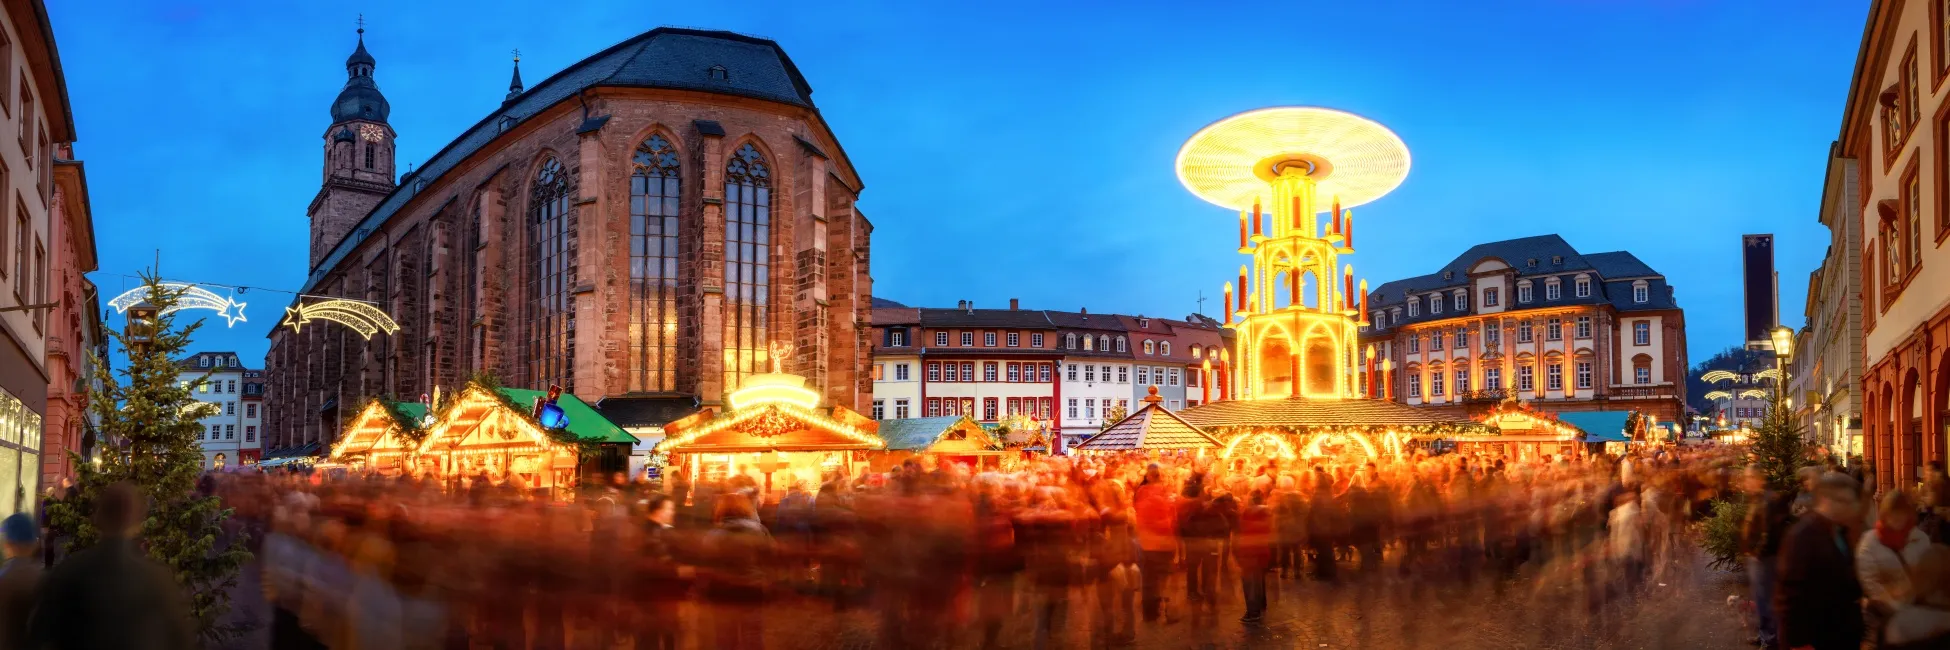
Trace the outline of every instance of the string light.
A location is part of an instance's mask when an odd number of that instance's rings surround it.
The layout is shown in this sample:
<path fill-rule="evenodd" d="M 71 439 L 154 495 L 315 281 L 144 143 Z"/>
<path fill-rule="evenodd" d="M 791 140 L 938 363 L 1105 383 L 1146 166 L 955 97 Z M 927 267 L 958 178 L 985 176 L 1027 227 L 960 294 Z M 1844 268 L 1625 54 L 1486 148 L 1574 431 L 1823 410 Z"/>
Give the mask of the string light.
<path fill-rule="evenodd" d="M 1241 443 L 1251 440 L 1257 448 L 1269 443 L 1276 448 L 1278 457 L 1284 459 L 1295 459 L 1297 455 L 1292 447 L 1283 436 L 1268 432 L 1248 432 L 1234 437 L 1226 446 L 1221 454 L 1222 458 L 1231 458 Z M 1255 456 L 1264 457 L 1264 449 L 1254 449 Z"/>
<path fill-rule="evenodd" d="M 1734 397 L 1732 392 L 1721 390 L 1716 390 L 1704 394 L 1703 397 L 1710 401 L 1733 399 Z"/>
<path fill-rule="evenodd" d="M 1735 373 L 1724 370 L 1715 370 L 1703 374 L 1700 378 L 1704 381 L 1710 383 L 1729 380 L 1737 380 L 1739 376 Z"/>
<path fill-rule="evenodd" d="M 1759 389 L 1747 389 L 1738 393 L 1738 396 L 1743 399 L 1758 399 L 1766 396 L 1766 391 Z"/>
<path fill-rule="evenodd" d="M 227 297 L 219 296 L 208 290 L 193 284 L 178 282 L 163 282 L 156 285 L 164 294 L 175 293 L 179 294 L 174 305 L 162 310 L 162 314 L 189 309 L 205 309 L 215 311 L 227 321 L 227 326 L 234 327 L 235 323 L 246 321 L 243 309 L 246 304 Z M 119 313 L 125 313 L 127 309 L 143 302 L 148 298 L 151 287 L 145 285 L 126 291 L 110 301 L 109 305 Z"/>
<path fill-rule="evenodd" d="M 705 436 L 737 428 L 746 423 L 761 418 L 774 411 L 796 420 L 807 427 L 831 433 L 874 449 L 884 448 L 885 442 L 874 434 L 827 417 L 811 409 L 787 402 L 773 402 L 757 408 L 735 409 L 691 430 L 681 432 L 657 444 L 652 451 L 682 453 L 680 448 Z"/>
<path fill-rule="evenodd" d="M 289 327 L 295 333 L 301 333 L 302 327 L 314 318 L 339 323 L 355 330 L 368 340 L 382 329 L 388 336 L 400 330 L 398 324 L 384 312 L 373 306 L 364 302 L 340 299 L 334 299 L 286 308 L 287 315 L 283 325 Z"/>

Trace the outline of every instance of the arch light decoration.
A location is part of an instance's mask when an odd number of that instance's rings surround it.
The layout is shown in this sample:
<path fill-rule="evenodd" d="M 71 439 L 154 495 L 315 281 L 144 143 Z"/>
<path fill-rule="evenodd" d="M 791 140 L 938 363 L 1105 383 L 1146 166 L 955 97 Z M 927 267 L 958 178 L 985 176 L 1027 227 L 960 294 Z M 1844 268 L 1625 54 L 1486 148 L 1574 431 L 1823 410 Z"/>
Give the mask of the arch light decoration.
<path fill-rule="evenodd" d="M 369 340 L 375 333 L 395 334 L 399 329 L 398 324 L 383 311 L 367 303 L 351 300 L 333 299 L 324 301 L 287 308 L 283 325 L 290 328 L 295 333 L 302 333 L 302 328 L 314 319 L 334 322 L 350 328 Z"/>
<path fill-rule="evenodd" d="M 1732 392 L 1721 390 L 1716 390 L 1704 394 L 1703 397 L 1711 401 L 1727 400 L 1735 398 Z"/>
<path fill-rule="evenodd" d="M 1724 370 L 1714 370 L 1701 375 L 1702 380 L 1709 383 L 1738 379 L 1738 374 Z"/>
<path fill-rule="evenodd" d="M 1745 399 L 1758 399 L 1766 396 L 1766 391 L 1759 389 L 1749 389 L 1740 392 L 1738 397 Z"/>
<path fill-rule="evenodd" d="M 1242 443 L 1251 442 L 1244 449 L 1256 457 L 1276 456 L 1283 459 L 1296 459 L 1298 456 L 1293 448 L 1281 435 L 1263 431 L 1238 435 L 1231 440 L 1221 454 L 1223 458 L 1231 458 L 1241 447 Z"/>
<path fill-rule="evenodd" d="M 221 296 L 194 284 L 177 282 L 162 282 L 157 285 L 166 292 L 181 294 L 175 304 L 161 313 L 168 313 L 189 309 L 203 309 L 215 311 L 227 321 L 227 326 L 234 327 L 236 322 L 247 322 L 243 309 L 247 303 L 237 302 L 232 298 Z M 149 286 L 142 286 L 124 292 L 109 302 L 109 306 L 121 314 L 148 298 Z"/>
<path fill-rule="evenodd" d="M 1754 379 L 1780 379 L 1781 373 L 1778 368 L 1770 368 L 1753 374 Z"/>
<path fill-rule="evenodd" d="M 1356 431 L 1350 431 L 1344 432 L 1337 431 L 1319 433 L 1312 436 L 1303 448 L 1306 457 L 1317 457 L 1325 455 L 1322 448 L 1328 442 L 1344 442 L 1350 440 L 1362 448 L 1369 458 L 1380 458 L 1381 454 L 1373 442 L 1366 434 Z"/>

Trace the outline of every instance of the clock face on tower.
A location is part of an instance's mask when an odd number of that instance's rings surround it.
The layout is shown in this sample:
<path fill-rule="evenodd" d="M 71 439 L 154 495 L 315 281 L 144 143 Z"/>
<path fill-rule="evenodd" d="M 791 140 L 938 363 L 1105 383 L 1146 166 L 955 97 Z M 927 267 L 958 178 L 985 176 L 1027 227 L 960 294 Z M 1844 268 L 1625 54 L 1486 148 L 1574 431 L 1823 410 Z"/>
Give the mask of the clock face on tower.
<path fill-rule="evenodd" d="M 361 126 L 360 134 L 363 139 L 370 142 L 377 142 L 383 139 L 385 134 L 383 128 L 376 125 L 368 124 Z"/>

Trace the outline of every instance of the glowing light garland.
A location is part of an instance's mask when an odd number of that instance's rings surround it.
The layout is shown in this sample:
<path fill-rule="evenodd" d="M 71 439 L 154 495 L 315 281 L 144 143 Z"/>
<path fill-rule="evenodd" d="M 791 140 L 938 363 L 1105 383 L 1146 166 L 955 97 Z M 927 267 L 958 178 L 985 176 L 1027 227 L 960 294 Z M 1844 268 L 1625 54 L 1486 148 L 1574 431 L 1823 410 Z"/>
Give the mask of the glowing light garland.
<path fill-rule="evenodd" d="M 1748 389 L 1738 393 L 1739 397 L 1745 399 L 1756 399 L 1765 397 L 1767 393 L 1763 390 L 1759 389 Z"/>
<path fill-rule="evenodd" d="M 193 284 L 176 282 L 164 282 L 157 285 L 165 292 L 180 294 L 175 304 L 161 312 L 165 314 L 188 309 L 205 309 L 215 311 L 227 321 L 227 326 L 234 326 L 236 322 L 247 322 L 243 310 L 247 303 L 237 302 L 230 298 L 221 296 Z M 130 308 L 145 301 L 149 295 L 150 287 L 145 285 L 126 291 L 110 301 L 109 305 L 119 313 L 124 313 Z"/>
<path fill-rule="evenodd" d="M 314 319 L 326 320 L 346 326 L 358 332 L 366 339 L 381 331 L 389 335 L 396 333 L 399 329 L 397 323 L 381 310 L 367 303 L 349 300 L 335 299 L 287 308 L 283 325 L 289 327 L 295 333 L 302 333 L 302 327 Z"/>
<path fill-rule="evenodd" d="M 1739 378 L 1739 374 L 1724 370 L 1714 370 L 1701 375 L 1701 379 L 1706 382 L 1711 383 L 1722 381 L 1735 380 Z"/>
<path fill-rule="evenodd" d="M 1702 396 L 1707 400 L 1712 401 L 1734 399 L 1734 394 L 1728 391 L 1718 390 L 1706 393 Z"/>
<path fill-rule="evenodd" d="M 1252 441 L 1252 446 L 1249 450 L 1255 457 L 1264 458 L 1269 447 L 1276 453 L 1277 457 L 1290 460 L 1297 458 L 1297 454 L 1283 436 L 1268 432 L 1252 432 L 1236 436 L 1228 443 L 1221 454 L 1222 458 L 1231 458 L 1241 444 L 1248 441 Z"/>
<path fill-rule="evenodd" d="M 784 402 L 772 402 L 758 408 L 736 409 L 694 429 L 682 432 L 659 443 L 652 451 L 672 452 L 705 436 L 733 429 L 773 413 L 797 419 L 808 427 L 823 430 L 875 449 L 884 448 L 885 443 L 876 435 L 828 418 L 811 409 Z"/>
<path fill-rule="evenodd" d="M 1775 379 L 1777 380 L 1781 378 L 1781 371 L 1777 368 L 1771 368 L 1752 374 L 1753 378 L 1758 379 Z"/>

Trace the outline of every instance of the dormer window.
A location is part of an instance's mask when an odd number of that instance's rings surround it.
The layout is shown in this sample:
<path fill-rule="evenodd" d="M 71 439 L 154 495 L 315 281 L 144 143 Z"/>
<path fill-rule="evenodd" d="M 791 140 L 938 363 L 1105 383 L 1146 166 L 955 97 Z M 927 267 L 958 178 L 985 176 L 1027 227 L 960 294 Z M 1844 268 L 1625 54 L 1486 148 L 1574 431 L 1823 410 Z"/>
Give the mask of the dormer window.
<path fill-rule="evenodd" d="M 1530 281 L 1526 280 L 1518 283 L 1517 288 L 1517 302 L 1520 304 L 1527 304 L 1533 301 L 1533 286 Z"/>
<path fill-rule="evenodd" d="M 1162 356 L 1171 356 L 1171 346 L 1168 340 L 1160 343 L 1160 351 Z"/>
<path fill-rule="evenodd" d="M 1408 313 L 1408 317 L 1413 318 L 1419 316 L 1419 299 L 1413 299 L 1411 298 L 1408 303 L 1407 307 Z"/>
<path fill-rule="evenodd" d="M 717 81 L 729 81 L 729 76 L 728 69 L 721 65 L 715 65 L 708 69 L 709 79 Z"/>
<path fill-rule="evenodd" d="M 1126 352 L 1128 348 L 1126 336 L 1121 335 L 1115 339 L 1116 351 L 1121 353 Z"/>
<path fill-rule="evenodd" d="M 1465 312 L 1468 307 L 1467 292 L 1458 290 L 1452 296 L 1454 309 L 1459 312 Z"/>
<path fill-rule="evenodd" d="M 1649 302 L 1649 284 L 1645 281 L 1641 280 L 1635 282 L 1633 286 L 1633 302 L 1642 304 Z"/>
<path fill-rule="evenodd" d="M 1538 262 L 1537 258 L 1529 258 L 1527 261 L 1527 267 L 1533 268 L 1537 266 Z"/>
<path fill-rule="evenodd" d="M 512 116 L 503 116 L 498 123 L 498 127 L 499 131 L 504 133 L 512 128 L 516 124 L 517 120 Z"/>
<path fill-rule="evenodd" d="M 1148 318 L 1139 318 L 1138 322 L 1141 329 L 1148 329 L 1148 325 L 1149 321 Z"/>
<path fill-rule="evenodd" d="M 198 356 L 198 368 L 208 368 L 210 364 L 210 360 L 208 356 Z"/>
<path fill-rule="evenodd" d="M 1552 278 L 1546 281 L 1546 300 L 1559 300 L 1561 297 L 1561 284 L 1556 278 Z"/>
<path fill-rule="evenodd" d="M 1444 271 L 1443 276 L 1443 280 L 1451 280 L 1453 277 L 1453 271 Z"/>
<path fill-rule="evenodd" d="M 1151 340 L 1145 340 L 1142 346 L 1144 354 L 1149 355 L 1155 355 L 1156 351 L 1156 343 Z"/>
<path fill-rule="evenodd" d="M 1591 282 L 1588 276 L 1580 275 L 1575 278 L 1574 283 L 1574 293 L 1576 297 L 1581 298 L 1591 297 Z"/>
<path fill-rule="evenodd" d="M 1434 294 L 1429 296 L 1430 310 L 1430 314 L 1439 314 L 1443 313 L 1443 302 L 1441 294 Z"/>
<path fill-rule="evenodd" d="M 1562 265 L 1563 261 L 1562 256 L 1552 256 L 1551 260 L 1551 264 L 1555 266 L 1558 265 Z"/>

